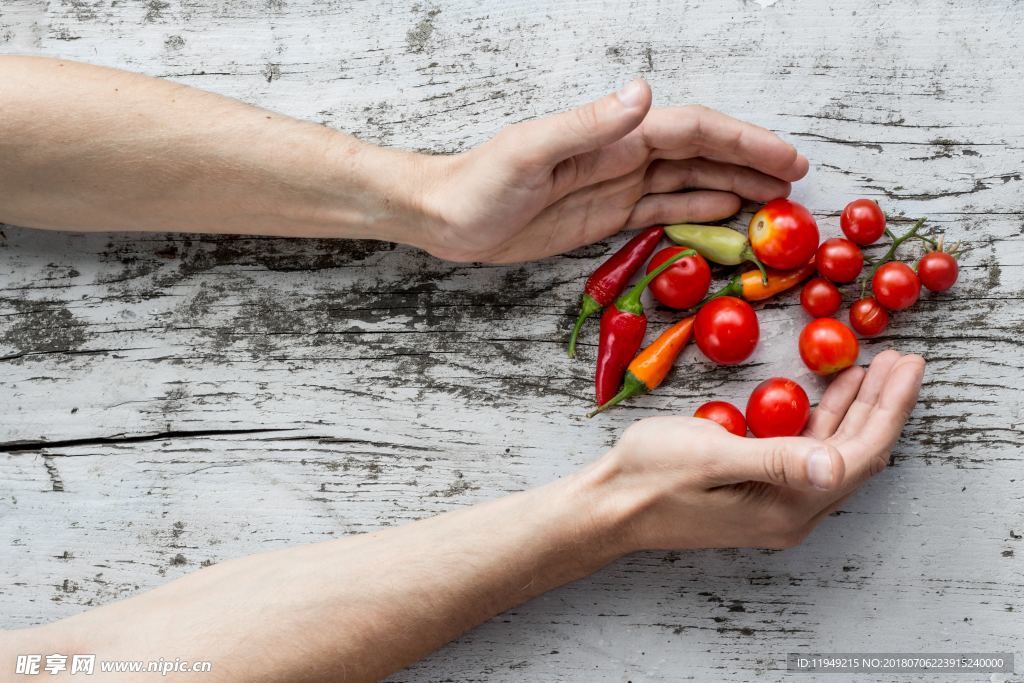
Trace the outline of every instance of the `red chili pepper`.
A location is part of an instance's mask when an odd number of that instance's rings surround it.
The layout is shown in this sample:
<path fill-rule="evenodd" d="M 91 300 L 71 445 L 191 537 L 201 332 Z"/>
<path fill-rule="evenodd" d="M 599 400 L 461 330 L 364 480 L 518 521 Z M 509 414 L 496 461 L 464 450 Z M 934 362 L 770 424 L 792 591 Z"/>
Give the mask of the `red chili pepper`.
<path fill-rule="evenodd" d="M 677 322 L 667 329 L 653 342 L 630 362 L 626 372 L 623 386 L 613 399 L 590 412 L 587 417 L 591 417 L 631 397 L 651 391 L 659 386 L 665 378 L 679 355 L 691 337 L 696 316 L 690 316 Z"/>
<path fill-rule="evenodd" d="M 568 345 L 568 356 L 574 358 L 577 337 L 584 323 L 588 318 L 613 302 L 624 290 L 629 280 L 649 258 L 660 241 L 664 231 L 664 227 L 658 226 L 643 230 L 629 241 L 597 269 L 586 282 L 579 315 L 575 323 Z"/>
<path fill-rule="evenodd" d="M 599 346 L 595 382 L 597 404 L 603 405 L 615 397 L 621 386 L 627 368 L 640 349 L 646 329 L 647 321 L 641 301 L 641 296 L 651 281 L 678 260 L 697 253 L 692 249 L 687 249 L 672 256 L 648 274 L 604 312 L 601 321 Z"/>

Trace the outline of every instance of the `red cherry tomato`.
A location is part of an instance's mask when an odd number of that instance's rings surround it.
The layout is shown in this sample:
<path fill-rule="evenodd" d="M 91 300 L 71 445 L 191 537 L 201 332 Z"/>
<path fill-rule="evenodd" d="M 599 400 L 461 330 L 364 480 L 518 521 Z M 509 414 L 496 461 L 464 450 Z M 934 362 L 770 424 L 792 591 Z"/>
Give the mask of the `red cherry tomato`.
<path fill-rule="evenodd" d="M 817 277 L 807 282 L 801 290 L 800 301 L 805 311 L 814 318 L 821 318 L 833 316 L 840 308 L 842 303 L 841 294 L 834 284 L 823 278 Z"/>
<path fill-rule="evenodd" d="M 815 253 L 819 239 L 818 227 L 812 214 L 804 206 L 783 198 L 768 201 L 752 218 L 748 228 L 748 236 L 755 255 L 766 265 L 783 270 L 795 269 L 807 263 Z"/>
<path fill-rule="evenodd" d="M 849 367 L 855 363 L 859 352 L 859 345 L 853 332 L 843 322 L 830 318 L 819 318 L 807 324 L 799 336 L 799 350 L 801 358 L 809 369 L 820 375 L 829 375 Z"/>
<path fill-rule="evenodd" d="M 751 394 L 746 409 L 746 421 L 751 432 L 757 437 L 761 438 L 795 436 L 802 432 L 810 416 L 810 406 L 808 398 L 802 387 L 791 379 L 775 377 L 767 380 L 758 385 Z"/>
<path fill-rule="evenodd" d="M 700 309 L 694 323 L 694 334 L 696 342 L 703 354 L 716 363 L 730 365 L 741 363 L 752 354 L 759 338 L 759 328 L 756 314 L 748 303 L 736 297 L 723 296 L 711 300 Z"/>
<path fill-rule="evenodd" d="M 904 263 L 895 261 L 882 264 L 875 273 L 872 280 L 872 290 L 878 302 L 887 309 L 891 311 L 903 310 L 911 306 L 919 299 L 921 283 L 918 277 L 911 268 Z"/>
<path fill-rule="evenodd" d="M 744 416 L 740 410 L 730 403 L 722 401 L 711 401 L 700 406 L 694 414 L 695 417 L 711 420 L 719 424 L 732 433 L 738 436 L 746 436 L 747 428 Z"/>
<path fill-rule="evenodd" d="M 877 241 L 884 234 L 886 223 L 886 217 L 877 203 L 869 199 L 857 199 L 846 205 L 840 217 L 840 225 L 843 232 L 850 240 L 862 246 L 868 245 Z"/>
<path fill-rule="evenodd" d="M 923 285 L 933 292 L 941 292 L 947 290 L 956 282 L 958 275 L 958 265 L 956 259 L 948 253 L 941 251 L 932 251 L 925 254 L 918 263 L 917 270 L 918 277 Z"/>
<path fill-rule="evenodd" d="M 864 336 L 874 336 L 883 331 L 889 323 L 889 312 L 879 304 L 877 300 L 868 296 L 857 301 L 850 308 L 849 317 L 852 327 L 860 334 Z"/>
<path fill-rule="evenodd" d="M 652 281 L 649 287 L 655 299 L 665 306 L 676 309 L 685 309 L 693 307 L 701 301 L 707 293 L 711 282 L 711 271 L 705 259 L 698 254 L 681 259 L 664 271 Z M 666 247 L 654 255 L 648 265 L 646 272 L 650 273 L 670 257 L 689 248 L 688 247 Z"/>
<path fill-rule="evenodd" d="M 856 244 L 844 238 L 832 238 L 823 242 L 818 248 L 816 253 L 815 262 L 820 275 L 835 283 L 846 283 L 853 282 L 861 272 L 863 265 L 863 254 Z"/>

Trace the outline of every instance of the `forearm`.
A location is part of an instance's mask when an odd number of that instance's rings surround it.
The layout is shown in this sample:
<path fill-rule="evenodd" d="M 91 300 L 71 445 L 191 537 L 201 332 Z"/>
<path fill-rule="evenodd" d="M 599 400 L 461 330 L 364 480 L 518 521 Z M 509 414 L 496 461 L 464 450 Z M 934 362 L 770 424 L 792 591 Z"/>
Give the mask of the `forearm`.
<path fill-rule="evenodd" d="M 32 227 L 92 230 L 167 230 L 295 236 L 372 238 L 417 243 L 416 231 L 425 228 L 419 194 L 433 162 L 430 157 L 378 148 L 333 130 L 253 107 L 235 100 L 145 76 L 67 61 L 0 56 L 0 222 Z"/>
<path fill-rule="evenodd" d="M 100 659 L 185 659 L 212 661 L 215 681 L 348 681 L 376 679 L 412 662 L 488 618 L 552 588 L 588 574 L 622 553 L 616 516 L 600 495 L 600 467 L 595 467 L 551 485 L 395 529 L 225 562 L 145 594 L 24 634 L 35 645 L 97 654 Z"/>

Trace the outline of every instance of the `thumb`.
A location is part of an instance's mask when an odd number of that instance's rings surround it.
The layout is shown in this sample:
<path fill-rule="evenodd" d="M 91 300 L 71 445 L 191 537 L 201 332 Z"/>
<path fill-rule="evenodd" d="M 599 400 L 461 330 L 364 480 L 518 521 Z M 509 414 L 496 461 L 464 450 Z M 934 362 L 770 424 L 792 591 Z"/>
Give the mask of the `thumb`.
<path fill-rule="evenodd" d="M 845 476 L 845 460 L 836 448 L 816 439 L 799 437 L 763 439 L 735 437 L 723 444 L 715 471 L 718 484 L 727 484 L 748 481 L 758 481 L 796 489 L 834 490 L 839 488 Z"/>
<path fill-rule="evenodd" d="M 509 139 L 513 151 L 530 164 L 543 164 L 554 165 L 572 156 L 597 149 L 623 137 L 639 125 L 651 107 L 652 97 L 649 85 L 641 78 L 629 83 L 616 92 L 569 111 L 517 125 L 511 128 L 517 133 Z"/>

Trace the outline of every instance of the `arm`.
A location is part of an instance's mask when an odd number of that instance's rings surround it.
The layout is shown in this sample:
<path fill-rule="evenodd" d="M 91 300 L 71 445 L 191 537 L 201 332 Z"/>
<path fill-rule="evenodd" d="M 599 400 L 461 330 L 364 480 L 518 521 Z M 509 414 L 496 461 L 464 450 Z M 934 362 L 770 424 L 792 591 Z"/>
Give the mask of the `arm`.
<path fill-rule="evenodd" d="M 452 260 L 519 261 L 560 253 L 607 237 L 620 230 L 660 223 L 721 219 L 738 211 L 741 197 L 762 201 L 789 194 L 790 183 L 807 173 L 807 160 L 771 132 L 700 107 L 651 109 L 651 92 L 642 80 L 576 110 L 508 127 L 492 140 L 463 154 L 432 156 L 379 148 L 322 126 L 299 121 L 220 96 L 144 76 L 62 60 L 0 56 L 0 222 L 39 228 L 213 232 L 290 236 L 368 238 L 402 242 Z"/>
<path fill-rule="evenodd" d="M 419 197 L 404 190 L 421 186 L 421 167 L 428 157 L 378 148 L 327 128 L 252 107 L 232 99 L 146 76 L 63 60 L 0 56 L 0 221 L 29 227 L 238 233 L 288 236 L 414 239 L 415 235 L 401 235 L 402 226 L 420 223 Z"/>
<path fill-rule="evenodd" d="M 153 591 L 40 628 L 8 634 L 0 643 L 0 667 L 13 667 L 14 654 L 27 652 L 96 653 L 100 659 L 156 659 L 160 657 L 213 661 L 212 681 L 357 681 L 377 679 L 403 667 L 488 618 L 548 590 L 584 576 L 624 554 L 645 548 L 788 547 L 800 542 L 819 521 L 884 465 L 917 396 L 925 366 L 921 358 L 887 351 L 878 355 L 867 373 L 855 367 L 840 375 L 826 392 L 803 437 L 758 440 L 735 437 L 714 423 L 692 418 L 656 418 L 635 423 L 611 451 L 583 471 L 547 486 L 395 529 L 230 561 L 202 570 Z"/>

